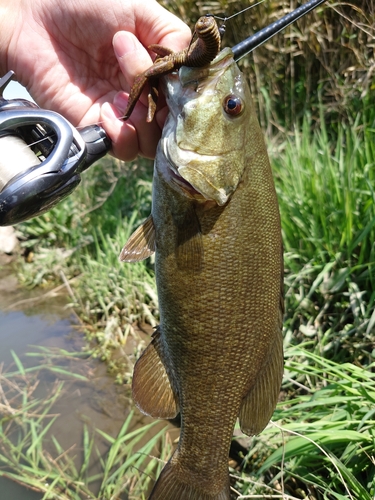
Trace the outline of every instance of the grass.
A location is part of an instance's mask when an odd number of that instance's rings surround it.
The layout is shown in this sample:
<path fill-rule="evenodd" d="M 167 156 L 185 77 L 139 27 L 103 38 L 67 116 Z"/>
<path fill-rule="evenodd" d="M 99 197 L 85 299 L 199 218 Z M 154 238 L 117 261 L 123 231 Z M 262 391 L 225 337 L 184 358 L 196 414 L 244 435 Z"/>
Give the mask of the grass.
<path fill-rule="evenodd" d="M 350 363 L 341 364 L 325 359 L 310 352 L 310 345 L 286 348 L 286 363 L 283 387 L 285 400 L 279 404 L 268 427 L 254 442 L 245 461 L 254 462 L 254 457 L 258 456 L 257 475 L 249 480 L 248 474 L 243 474 L 242 478 L 237 477 L 237 488 L 241 490 L 241 498 L 255 498 L 251 494 L 268 489 L 269 499 L 282 484 L 285 493 L 295 498 L 324 499 L 340 499 L 373 500 L 375 493 L 375 435 L 374 431 L 375 417 L 375 384 L 374 363 L 367 370 Z"/>
<path fill-rule="evenodd" d="M 61 421 L 62 417 L 54 412 L 54 405 L 65 395 L 65 382 L 74 379 L 94 384 L 94 380 L 90 381 L 90 366 L 82 364 L 81 354 L 54 351 L 50 352 L 45 348 L 30 354 L 34 357 L 42 358 L 44 364 L 27 368 L 14 353 L 15 371 L 0 373 L 0 477 L 4 477 L 41 493 L 42 499 L 65 500 L 95 499 L 106 500 L 117 498 L 144 499 L 152 481 L 159 473 L 166 455 L 169 451 L 171 445 L 164 427 L 150 434 L 157 422 L 134 427 L 135 415 L 130 411 L 117 435 L 113 437 L 99 428 L 90 430 L 87 424 L 82 424 L 82 441 L 67 450 L 54 434 L 54 429 L 65 424 Z M 42 395 L 38 388 L 41 377 L 41 371 L 46 369 L 51 370 L 56 376 L 55 383 L 48 383 L 48 392 Z M 108 450 L 103 456 L 98 447 L 99 438 Z M 54 359 L 54 366 L 49 363 L 51 355 Z M 69 371 L 65 361 L 69 360 Z M 152 458 L 156 452 L 160 457 Z M 75 359 L 81 362 L 74 364 Z"/>
<path fill-rule="evenodd" d="M 285 321 L 286 335 L 293 343 L 315 338 L 314 349 L 322 355 L 340 361 L 355 360 L 363 364 L 370 364 L 373 346 L 375 283 L 375 254 L 374 250 L 375 232 L 375 113 L 366 109 L 362 115 L 358 115 L 351 126 L 343 124 L 337 128 L 337 136 L 334 142 L 329 141 L 325 126 L 319 131 L 311 132 L 309 121 L 304 121 L 301 130 L 296 129 L 294 135 L 271 153 L 274 167 L 281 214 L 285 252 L 286 282 L 286 314 Z"/>
<path fill-rule="evenodd" d="M 364 100 L 362 112 L 353 116 L 351 123 L 335 124 L 335 130 L 313 127 L 308 117 L 289 135 L 270 140 L 270 153 L 281 211 L 286 263 L 285 294 L 286 304 L 285 329 L 286 372 L 282 390 L 283 398 L 274 415 L 274 423 L 251 443 L 242 471 L 233 471 L 233 488 L 241 498 L 277 498 L 342 499 L 366 500 L 374 497 L 374 415 L 375 385 L 374 381 L 375 273 L 374 245 L 375 237 L 375 114 L 372 105 Z M 134 361 L 145 344 L 132 327 L 134 323 L 146 321 L 154 326 L 158 319 L 157 297 L 155 292 L 152 262 L 127 265 L 118 263 L 118 255 L 129 234 L 149 214 L 151 165 L 140 163 L 125 166 L 110 160 L 87 172 L 83 185 L 74 195 L 50 212 L 21 226 L 19 230 L 24 239 L 25 257 L 20 273 L 25 284 L 43 286 L 52 280 L 68 282 L 72 304 L 86 327 L 88 342 L 95 342 L 94 353 L 106 361 L 118 382 L 129 383 Z M 106 436 L 109 446 L 129 450 L 120 452 L 122 459 L 102 458 L 102 498 L 112 498 L 117 478 L 131 470 L 126 488 L 137 492 L 133 498 L 140 498 L 147 493 L 133 467 L 133 438 L 125 429 L 118 440 Z M 77 489 L 82 479 L 79 470 L 66 464 L 59 466 Z M 84 429 L 85 457 L 96 453 L 92 438 Z M 28 477 L 27 468 L 14 470 L 16 481 L 22 476 Z M 68 484 L 54 483 L 56 476 L 50 482 L 60 493 Z M 86 476 L 80 494 L 95 480 Z M 125 350 L 131 338 L 135 347 L 130 352 Z M 55 444 L 56 454 L 65 457 L 64 451 Z M 44 433 L 41 426 L 36 428 L 35 436 Z M 32 469 L 40 466 L 40 462 L 27 465 Z M 32 445 L 21 440 L 24 448 Z M 23 427 L 33 425 L 25 421 Z"/>

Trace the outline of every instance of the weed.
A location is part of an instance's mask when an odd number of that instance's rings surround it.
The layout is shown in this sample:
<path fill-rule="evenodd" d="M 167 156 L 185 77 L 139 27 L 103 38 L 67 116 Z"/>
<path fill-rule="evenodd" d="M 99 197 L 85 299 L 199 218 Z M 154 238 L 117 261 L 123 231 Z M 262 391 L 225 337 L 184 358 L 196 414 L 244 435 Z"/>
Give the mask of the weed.
<path fill-rule="evenodd" d="M 329 142 L 325 128 L 312 134 L 309 121 L 304 120 L 301 132 L 296 128 L 294 136 L 271 152 L 280 206 L 285 254 L 286 280 L 286 316 L 285 320 L 286 336 L 294 342 L 314 338 L 314 346 L 321 355 L 344 361 L 351 359 L 364 364 L 370 363 L 373 346 L 373 337 L 375 286 L 375 199 L 374 195 L 375 139 L 375 113 L 368 116 L 358 117 L 352 126 L 340 125 L 337 130 L 337 139 L 334 144 Z M 372 120 L 367 123 L 363 118 Z"/>
<path fill-rule="evenodd" d="M 320 499 L 333 499 L 372 500 L 375 494 L 374 432 L 375 416 L 375 376 L 371 368 L 366 370 L 349 363 L 342 364 L 327 360 L 308 351 L 309 346 L 294 347 L 286 348 L 286 363 L 283 390 L 289 393 L 285 401 L 279 403 L 269 426 L 256 440 L 245 460 L 251 460 L 255 453 L 261 453 L 261 464 L 254 478 L 249 482 L 246 475 L 239 479 L 239 487 L 244 495 L 254 490 L 254 482 L 263 483 L 261 488 L 266 489 L 264 485 L 265 477 L 269 480 L 268 487 L 275 490 L 282 482 L 287 493 L 298 498 L 303 493 L 304 497 Z M 301 381 L 307 385 L 302 389 Z"/>
<path fill-rule="evenodd" d="M 43 500 L 51 499 L 68 500 L 95 499 L 106 500 L 121 498 L 125 491 L 129 499 L 144 499 L 152 481 L 160 471 L 164 458 L 169 452 L 171 444 L 164 425 L 145 440 L 157 423 L 143 424 L 134 428 L 135 417 L 133 411 L 129 412 L 117 436 L 113 437 L 103 430 L 96 428 L 90 430 L 87 424 L 83 423 L 81 442 L 66 450 L 53 431 L 64 425 L 62 416 L 54 412 L 55 405 L 65 395 L 65 381 L 76 379 L 90 383 L 90 371 L 88 363 L 82 365 L 82 354 L 52 351 L 45 348 L 29 354 L 45 360 L 40 366 L 25 367 L 20 359 L 14 354 L 15 371 L 0 373 L 0 475 L 43 494 Z M 51 370 L 56 376 L 55 382 L 48 385 L 47 393 L 41 395 L 39 387 L 41 370 Z M 98 450 L 98 438 L 106 445 L 108 452 L 104 455 Z M 81 362 L 72 366 L 74 359 Z M 96 465 L 95 472 L 92 472 L 92 465 Z M 68 359 L 70 370 L 65 366 Z M 55 364 L 48 363 L 52 357 Z"/>

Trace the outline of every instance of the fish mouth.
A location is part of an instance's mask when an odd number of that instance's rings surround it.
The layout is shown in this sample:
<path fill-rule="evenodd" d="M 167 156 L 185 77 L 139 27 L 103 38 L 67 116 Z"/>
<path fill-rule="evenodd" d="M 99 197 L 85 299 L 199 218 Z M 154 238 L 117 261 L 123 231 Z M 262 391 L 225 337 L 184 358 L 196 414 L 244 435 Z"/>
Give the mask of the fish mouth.
<path fill-rule="evenodd" d="M 191 166 L 182 166 L 178 169 L 172 164 L 168 162 L 167 170 L 168 168 L 167 181 L 174 187 L 187 197 L 200 202 L 213 202 L 221 207 L 226 204 L 232 193 L 232 189 L 227 190 L 214 186 L 206 176 L 197 169 Z M 201 187 L 201 191 L 196 187 L 197 183 Z M 183 174 L 180 173 L 180 170 L 184 170 Z M 190 178 L 194 181 L 194 183 L 190 182 Z M 188 179 L 183 175 L 184 173 Z"/>

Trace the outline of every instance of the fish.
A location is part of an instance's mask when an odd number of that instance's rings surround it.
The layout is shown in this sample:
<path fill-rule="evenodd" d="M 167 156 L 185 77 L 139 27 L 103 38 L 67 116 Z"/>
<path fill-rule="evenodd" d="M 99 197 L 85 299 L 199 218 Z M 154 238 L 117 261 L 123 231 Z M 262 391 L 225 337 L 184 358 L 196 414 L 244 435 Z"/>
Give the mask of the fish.
<path fill-rule="evenodd" d="M 181 431 L 177 448 L 163 469 L 150 494 L 149 500 L 230 500 L 228 454 L 237 417 L 242 431 L 249 436 L 259 434 L 268 424 L 278 400 L 283 371 L 283 258 L 280 216 L 268 154 L 247 82 L 234 60 L 232 50 L 225 47 L 208 66 L 196 68 L 182 67 L 179 71 L 161 77 L 169 111 L 155 157 L 151 215 L 132 235 L 121 252 L 120 259 L 127 262 L 139 261 L 155 253 L 155 272 L 161 320 L 148 346 L 135 364 L 132 385 L 134 403 L 143 413 L 155 418 L 172 419 L 181 414 Z"/>

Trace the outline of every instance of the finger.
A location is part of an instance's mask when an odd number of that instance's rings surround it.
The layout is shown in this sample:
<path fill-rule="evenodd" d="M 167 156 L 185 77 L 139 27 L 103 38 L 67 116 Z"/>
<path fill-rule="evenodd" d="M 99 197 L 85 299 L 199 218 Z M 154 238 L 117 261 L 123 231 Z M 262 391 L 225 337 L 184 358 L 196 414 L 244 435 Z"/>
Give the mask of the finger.
<path fill-rule="evenodd" d="M 137 103 L 137 106 L 135 107 L 131 116 L 127 122 L 130 122 L 135 129 L 137 134 L 137 141 L 139 149 L 139 154 L 147 158 L 154 158 L 156 149 L 161 133 L 161 128 L 158 124 L 159 122 L 154 120 L 150 123 L 146 121 L 148 108 L 141 103 Z M 118 92 L 114 98 L 113 103 L 122 116 L 128 104 L 128 95 L 124 92 Z"/>
<path fill-rule="evenodd" d="M 156 149 L 161 135 L 161 130 L 155 120 L 149 123 L 146 120 L 147 112 L 147 108 L 142 105 L 138 105 L 134 110 L 129 120 L 135 128 L 137 133 L 137 138 L 139 149 L 139 154 L 146 158 L 155 158 Z"/>
<path fill-rule="evenodd" d="M 111 151 L 114 156 L 119 159 L 125 161 L 132 161 L 137 157 L 139 150 L 137 135 L 135 128 L 129 121 L 125 122 L 121 120 L 121 114 L 114 105 L 108 103 L 104 103 L 101 108 L 101 124 L 112 142 Z"/>
<path fill-rule="evenodd" d="M 153 62 L 148 52 L 133 34 L 129 32 L 121 31 L 116 33 L 113 39 L 113 46 L 121 71 L 125 78 L 126 82 L 126 86 L 125 90 L 129 91 L 134 82 L 135 77 L 149 68 Z M 147 97 L 144 92 L 140 99 L 143 104 L 147 105 Z"/>
<path fill-rule="evenodd" d="M 106 103 L 102 106 L 102 114 L 101 116 L 102 124 L 106 132 L 112 140 L 112 153 L 118 158 L 125 161 L 131 161 L 139 154 L 144 157 L 149 158 L 154 158 L 158 142 L 161 134 L 161 130 L 156 121 L 149 123 L 146 122 L 147 108 L 140 104 L 135 108 L 130 119 L 126 122 L 122 121 L 123 111 L 127 104 L 127 95 L 121 91 L 115 98 L 113 105 Z"/>
<path fill-rule="evenodd" d="M 137 33 L 142 44 L 147 47 L 152 44 L 162 44 L 174 51 L 178 51 L 187 47 L 191 38 L 191 32 L 188 26 L 176 16 L 168 11 L 157 2 L 153 0 L 146 0 L 137 4 L 136 19 L 137 29 Z"/>
<path fill-rule="evenodd" d="M 168 108 L 165 104 L 160 110 L 158 110 L 155 116 L 156 121 L 160 129 L 161 130 L 162 130 L 167 117 L 169 112 Z"/>

